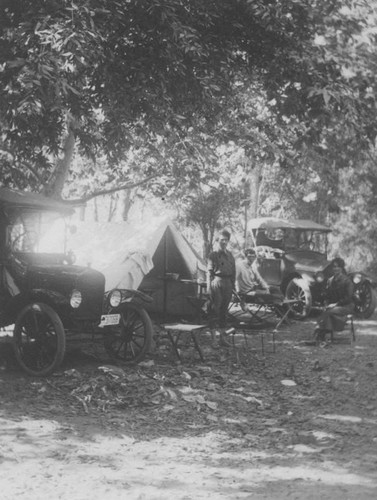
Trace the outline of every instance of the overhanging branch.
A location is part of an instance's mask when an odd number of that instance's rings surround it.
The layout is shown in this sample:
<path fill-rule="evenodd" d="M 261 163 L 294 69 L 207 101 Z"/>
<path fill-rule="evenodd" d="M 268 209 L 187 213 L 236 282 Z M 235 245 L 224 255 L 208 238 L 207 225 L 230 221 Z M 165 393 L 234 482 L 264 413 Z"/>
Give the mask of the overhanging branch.
<path fill-rule="evenodd" d="M 83 197 L 79 199 L 73 200 L 64 200 L 66 203 L 78 205 L 83 204 L 89 201 L 94 198 L 105 195 L 128 189 L 132 189 L 139 186 L 144 184 L 157 177 L 157 174 L 146 178 L 138 182 L 123 185 L 112 188 L 96 191 Z"/>

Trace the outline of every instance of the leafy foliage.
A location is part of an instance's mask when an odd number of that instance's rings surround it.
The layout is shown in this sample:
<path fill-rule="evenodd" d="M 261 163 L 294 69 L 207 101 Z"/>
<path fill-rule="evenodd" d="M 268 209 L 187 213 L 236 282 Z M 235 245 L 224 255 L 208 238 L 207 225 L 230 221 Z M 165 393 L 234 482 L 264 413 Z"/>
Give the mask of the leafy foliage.
<path fill-rule="evenodd" d="M 70 197 L 89 196 L 103 187 L 111 189 L 153 178 L 139 193 L 142 197 L 147 191 L 179 205 L 180 215 L 194 217 L 208 235 L 204 238 L 208 247 L 213 228 L 219 221 L 239 226 L 246 194 L 245 188 L 256 172 L 255 165 L 261 166 L 259 214 L 307 214 L 321 222 L 341 208 L 340 169 L 352 169 L 374 177 L 365 156 L 376 137 L 375 107 L 377 60 L 374 48 L 377 29 L 375 1 L 305 0 L 133 0 L 61 0 L 3 0 L 0 18 L 0 163 L 3 184 L 36 190 L 46 186 L 50 194 L 60 196 L 65 182 L 64 195 Z M 198 206 L 210 219 L 199 221 Z M 365 210 L 375 215 L 372 201 Z"/>
<path fill-rule="evenodd" d="M 4 145 L 12 155 L 12 162 L 28 160 L 31 166 L 38 169 L 39 181 L 47 182 L 61 151 L 63 138 L 70 131 L 74 132 L 81 153 L 94 157 L 102 150 L 114 165 L 124 158 L 125 153 L 138 137 L 145 137 L 145 132 L 164 135 L 167 127 L 180 128 L 198 114 L 213 122 L 224 104 L 220 97 L 230 90 L 233 78 L 241 69 L 260 78 L 281 114 L 319 116 L 335 95 L 330 86 L 339 76 L 330 57 L 326 61 L 313 41 L 325 19 L 330 18 L 333 26 L 341 20 L 341 3 L 317 1 L 309 5 L 301 0 L 281 1 L 207 1 L 155 0 L 126 2 L 120 1 L 96 0 L 89 3 L 85 0 L 54 2 L 17 0 L 3 2 L 3 14 L 1 24 L 1 84 L 0 105 Z M 359 30 L 358 20 L 354 20 L 353 32 Z"/>

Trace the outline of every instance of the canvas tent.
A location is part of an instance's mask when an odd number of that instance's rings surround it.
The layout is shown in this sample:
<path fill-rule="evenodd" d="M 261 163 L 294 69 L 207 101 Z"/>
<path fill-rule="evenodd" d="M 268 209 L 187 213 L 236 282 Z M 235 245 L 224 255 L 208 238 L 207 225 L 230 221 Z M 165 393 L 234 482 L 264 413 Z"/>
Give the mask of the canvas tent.
<path fill-rule="evenodd" d="M 148 305 L 149 312 L 180 316 L 190 315 L 195 313 L 187 297 L 197 294 L 197 285 L 188 281 L 205 278 L 205 264 L 186 239 L 169 219 L 158 218 L 136 226 L 125 222 L 115 223 L 79 223 L 76 232 L 69 237 L 68 246 L 76 254 L 77 264 L 88 265 L 102 272 L 106 279 L 106 289 L 119 288 L 138 289 L 147 293 L 154 298 L 152 305 Z"/>

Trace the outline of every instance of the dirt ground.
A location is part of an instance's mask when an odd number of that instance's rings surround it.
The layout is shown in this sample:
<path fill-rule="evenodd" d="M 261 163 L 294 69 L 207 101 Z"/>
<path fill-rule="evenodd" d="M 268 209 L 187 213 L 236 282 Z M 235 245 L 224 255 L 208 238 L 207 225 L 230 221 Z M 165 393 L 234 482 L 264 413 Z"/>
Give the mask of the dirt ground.
<path fill-rule="evenodd" d="M 369 320 L 357 322 L 357 341 L 351 344 L 349 331 L 338 336 L 336 342 L 326 347 L 306 345 L 314 325 L 313 320 L 286 325 L 277 333 L 274 353 L 271 331 L 264 334 L 264 354 L 260 335 L 256 332 L 245 339 L 239 332 L 235 337 L 236 348 L 211 348 L 208 335 L 203 335 L 201 342 L 205 358 L 202 363 L 192 345 L 181 348 L 182 363 L 177 362 L 168 342 L 159 336 L 155 353 L 135 369 L 111 366 L 100 345 L 70 348 L 60 370 L 49 378 L 37 379 L 26 376 L 17 369 L 6 343 L 0 344 L 0 422 L 1 426 L 0 457 L 1 471 L 0 484 L 2 500 L 40 500 L 133 499 L 137 500 L 264 499 L 357 499 L 377 499 L 377 316 Z"/>

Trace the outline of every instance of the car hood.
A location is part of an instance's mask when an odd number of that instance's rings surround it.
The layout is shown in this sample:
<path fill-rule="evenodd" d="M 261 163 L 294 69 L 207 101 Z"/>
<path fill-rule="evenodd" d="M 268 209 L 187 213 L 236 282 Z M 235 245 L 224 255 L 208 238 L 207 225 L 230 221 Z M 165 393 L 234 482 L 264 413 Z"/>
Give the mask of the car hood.
<path fill-rule="evenodd" d="M 101 288 L 101 293 L 104 293 L 104 278 L 101 273 L 93 269 L 72 265 L 29 265 L 27 272 L 28 283 L 34 288 L 49 288 L 64 294 L 72 292 L 72 288 L 77 288 L 84 283 L 88 286 L 99 287 Z"/>
<path fill-rule="evenodd" d="M 305 271 L 312 273 L 323 271 L 330 263 L 327 259 L 325 255 L 320 253 L 307 250 L 299 250 L 297 251 L 291 251 L 285 254 L 285 259 L 293 265 L 295 269 L 302 272 Z"/>

